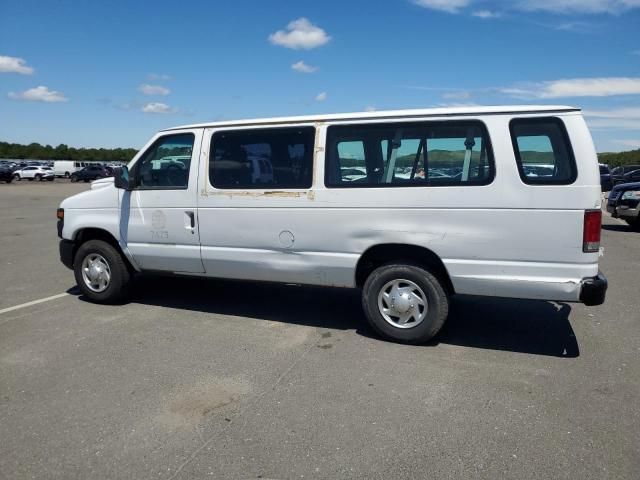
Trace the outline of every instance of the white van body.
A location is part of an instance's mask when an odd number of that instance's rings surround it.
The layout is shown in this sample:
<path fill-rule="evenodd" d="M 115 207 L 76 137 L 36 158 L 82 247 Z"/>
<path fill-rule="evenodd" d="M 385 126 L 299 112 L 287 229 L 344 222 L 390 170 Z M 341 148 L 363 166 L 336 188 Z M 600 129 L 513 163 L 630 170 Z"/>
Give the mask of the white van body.
<path fill-rule="evenodd" d="M 128 165 L 128 172 L 136 172 L 136 163 L 165 136 L 188 134 L 193 140 L 190 168 L 182 189 L 117 189 L 109 178 L 95 183 L 92 189 L 62 201 L 61 258 L 72 269 L 79 244 L 95 236 L 114 242 L 132 269 L 234 279 L 281 282 L 341 287 L 362 287 L 373 268 L 397 260 L 424 261 L 425 269 L 433 269 L 448 293 L 550 300 L 594 304 L 603 302 L 606 282 L 598 271 L 598 244 L 585 250 L 586 212 L 600 212 L 601 202 L 598 162 L 592 139 L 579 109 L 561 106 L 515 106 L 424 109 L 221 122 L 180 127 L 158 132 Z M 251 188 L 216 188 L 212 151 L 218 141 L 248 132 L 263 132 L 285 129 L 313 129 L 312 175 L 308 188 L 268 188 L 259 182 Z M 359 140 L 350 141 L 350 129 L 366 138 L 369 132 L 394 128 L 398 140 L 382 140 L 384 176 L 388 184 L 357 185 L 366 180 L 367 167 L 378 180 L 382 174 L 367 164 L 360 176 L 351 168 L 340 167 L 346 175 L 331 187 L 328 162 L 358 163 Z M 537 134 L 548 124 L 562 132 L 567 141 L 565 156 L 575 162 L 573 177 L 545 184 L 546 166 L 539 163 L 548 140 Z M 399 132 L 428 127 L 412 169 L 409 156 L 398 155 L 413 144 Z M 483 130 L 482 138 L 451 138 L 446 129 L 464 128 Z M 426 176 L 427 156 L 440 157 L 442 166 L 428 171 L 430 185 L 417 183 Z M 585 285 L 597 280 L 600 300 L 585 300 Z M 343 135 L 347 153 L 329 154 L 342 146 L 330 136 Z M 514 138 L 512 128 L 523 123 L 527 137 Z M 532 156 L 531 167 L 517 163 L 525 154 Z M 466 181 L 472 176 L 483 177 L 481 185 Z M 222 177 L 226 160 L 219 160 Z M 416 168 L 420 158 L 425 168 Z M 442 131 L 442 138 L 432 138 Z"/>
<path fill-rule="evenodd" d="M 63 177 L 67 178 L 76 171 L 80 170 L 87 165 L 87 162 L 76 161 L 66 160 L 58 160 L 54 162 L 54 173 L 56 177 Z"/>

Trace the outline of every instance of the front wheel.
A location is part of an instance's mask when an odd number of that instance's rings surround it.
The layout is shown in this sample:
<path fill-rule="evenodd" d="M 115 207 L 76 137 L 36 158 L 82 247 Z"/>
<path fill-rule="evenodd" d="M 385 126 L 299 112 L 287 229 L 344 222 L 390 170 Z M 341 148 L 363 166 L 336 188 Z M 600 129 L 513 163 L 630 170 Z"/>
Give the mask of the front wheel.
<path fill-rule="evenodd" d="M 71 182 L 74 183 L 78 181 L 78 178 L 75 176 L 71 176 L 70 179 Z"/>
<path fill-rule="evenodd" d="M 40 174 L 37 174 L 34 176 L 34 180 L 38 181 L 42 181 L 42 176 Z"/>
<path fill-rule="evenodd" d="M 131 275 L 124 260 L 118 250 L 110 244 L 101 240 L 90 240 L 80 246 L 74 257 L 74 273 L 77 284 L 87 298 L 95 303 L 113 303 L 118 302 L 126 298 L 131 280 Z"/>
<path fill-rule="evenodd" d="M 365 283 L 362 294 L 363 307 L 369 323 L 379 334 L 391 340 L 411 344 L 425 343 L 436 335 L 447 319 L 449 307 L 449 298 L 440 280 L 428 271 L 418 266 L 407 264 L 392 264 L 379 267 L 370 274 Z"/>
<path fill-rule="evenodd" d="M 18 181 L 22 180 L 21 179 L 20 175 L 19 174 L 15 174 L 13 177 L 13 180 Z"/>

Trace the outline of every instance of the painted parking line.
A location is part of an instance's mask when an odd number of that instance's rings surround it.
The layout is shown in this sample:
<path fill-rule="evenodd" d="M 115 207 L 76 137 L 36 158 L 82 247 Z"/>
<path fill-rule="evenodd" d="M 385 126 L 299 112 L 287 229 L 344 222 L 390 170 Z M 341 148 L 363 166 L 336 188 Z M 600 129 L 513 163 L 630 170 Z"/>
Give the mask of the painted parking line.
<path fill-rule="evenodd" d="M 18 305 L 0 310 L 0 315 L 6 313 L 24 308 L 38 304 L 54 300 L 65 297 L 70 295 L 68 292 L 59 294 L 28 302 Z"/>

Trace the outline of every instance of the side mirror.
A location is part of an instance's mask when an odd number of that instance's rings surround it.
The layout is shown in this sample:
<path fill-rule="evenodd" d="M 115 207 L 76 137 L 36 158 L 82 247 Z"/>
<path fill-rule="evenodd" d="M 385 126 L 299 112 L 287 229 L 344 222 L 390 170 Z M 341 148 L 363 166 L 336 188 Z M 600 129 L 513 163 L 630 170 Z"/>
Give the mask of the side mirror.
<path fill-rule="evenodd" d="M 116 188 L 125 190 L 130 191 L 134 189 L 135 185 L 134 179 L 129 173 L 127 166 L 114 168 L 113 174 L 114 178 L 114 184 Z"/>

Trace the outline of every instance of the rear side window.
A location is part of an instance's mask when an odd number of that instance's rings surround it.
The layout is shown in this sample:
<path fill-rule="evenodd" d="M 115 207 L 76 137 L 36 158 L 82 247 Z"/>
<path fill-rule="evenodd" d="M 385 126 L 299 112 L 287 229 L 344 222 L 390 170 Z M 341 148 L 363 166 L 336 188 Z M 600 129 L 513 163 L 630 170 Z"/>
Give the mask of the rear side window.
<path fill-rule="evenodd" d="M 209 168 L 209 181 L 215 188 L 226 189 L 306 189 L 311 187 L 313 172 L 313 153 L 315 130 L 312 126 L 298 128 L 277 128 L 218 132 L 213 135 Z"/>
<path fill-rule="evenodd" d="M 532 118 L 528 119 L 515 119 L 511 121 L 510 126 L 512 141 L 520 176 L 524 183 L 535 185 L 551 185 L 570 184 L 574 182 L 577 176 L 576 164 L 567 133 L 562 121 L 557 118 Z"/>
<path fill-rule="evenodd" d="M 333 126 L 328 129 L 327 137 L 325 182 L 328 187 L 376 187 L 487 185 L 494 178 L 494 162 L 488 135 L 483 123 L 472 121 L 437 122 Z"/>

